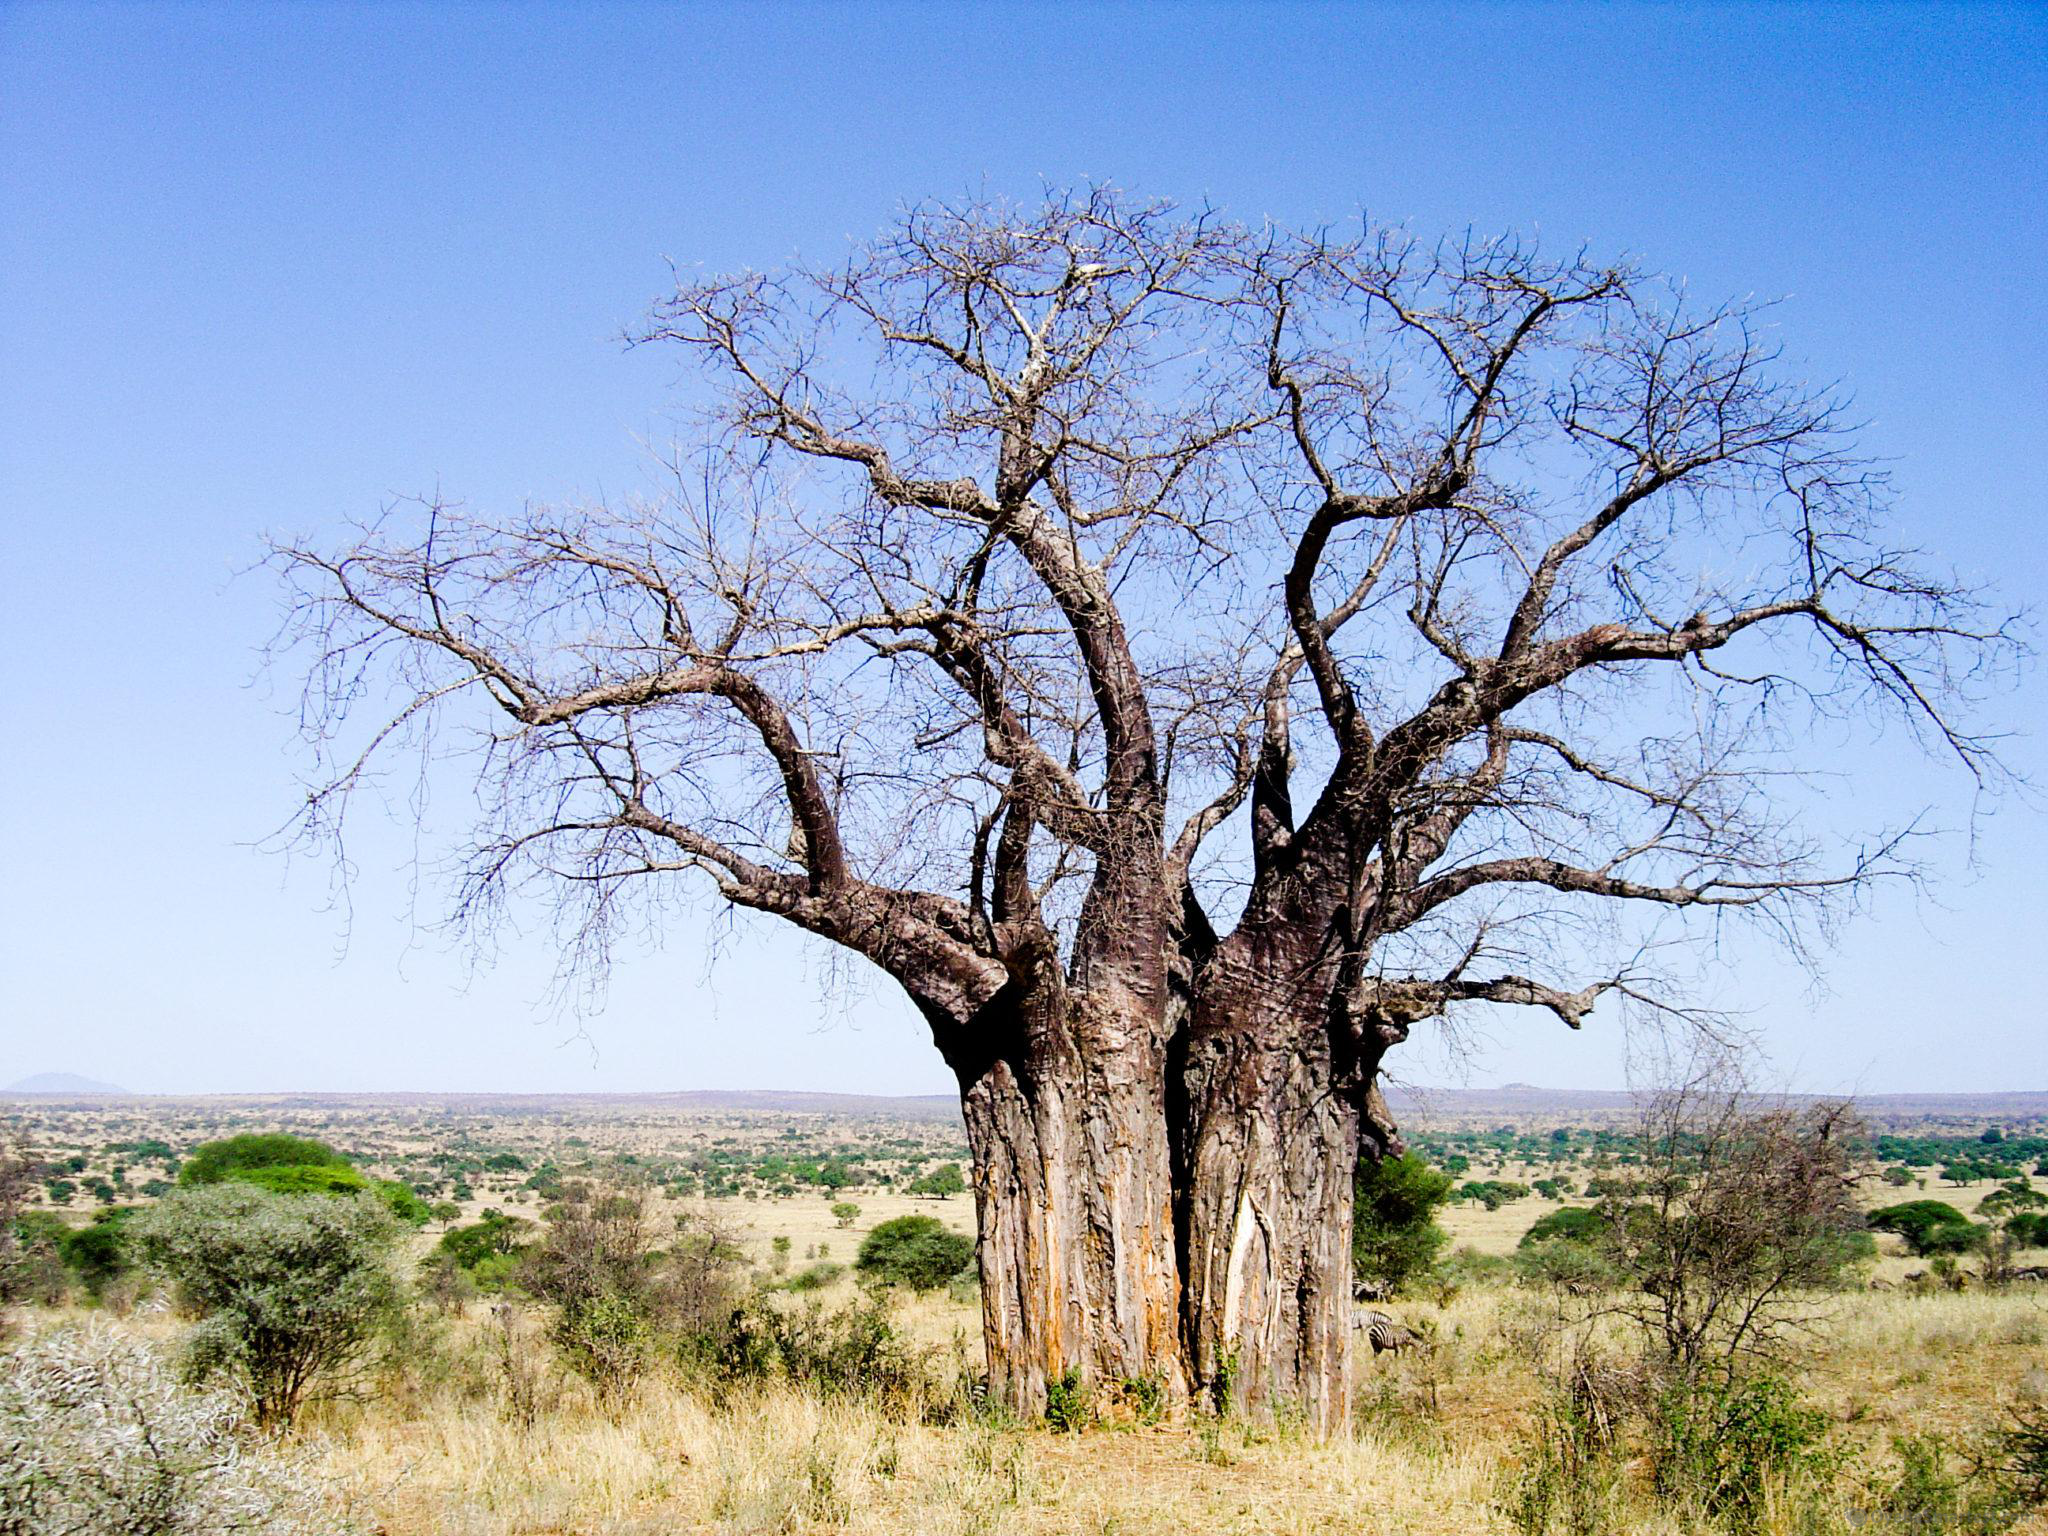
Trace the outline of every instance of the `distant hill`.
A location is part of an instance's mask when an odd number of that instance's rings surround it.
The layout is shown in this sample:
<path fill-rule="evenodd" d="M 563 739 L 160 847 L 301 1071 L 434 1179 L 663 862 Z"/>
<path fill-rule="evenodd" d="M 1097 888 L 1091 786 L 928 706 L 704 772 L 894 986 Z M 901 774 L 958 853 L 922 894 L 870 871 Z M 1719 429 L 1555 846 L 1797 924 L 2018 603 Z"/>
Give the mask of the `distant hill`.
<path fill-rule="evenodd" d="M 71 1073 L 56 1072 L 37 1074 L 18 1080 L 0 1091 L 9 1094 L 79 1096 L 128 1096 L 130 1091 L 120 1086 Z"/>

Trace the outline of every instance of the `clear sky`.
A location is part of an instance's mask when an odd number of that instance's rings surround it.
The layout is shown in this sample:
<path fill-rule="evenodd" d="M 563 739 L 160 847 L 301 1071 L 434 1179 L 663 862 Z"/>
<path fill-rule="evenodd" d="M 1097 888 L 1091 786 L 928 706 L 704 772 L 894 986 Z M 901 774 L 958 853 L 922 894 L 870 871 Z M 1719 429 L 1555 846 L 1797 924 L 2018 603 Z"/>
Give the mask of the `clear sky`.
<path fill-rule="evenodd" d="M 834 254 L 909 199 L 1094 179 L 1299 224 L 1369 211 L 1425 230 L 1517 228 L 1683 273 L 1702 293 L 1784 295 L 1787 344 L 1851 386 L 1905 492 L 1904 533 L 2027 603 L 2048 579 L 2041 479 L 2048 448 L 2048 8 L 1972 6 L 711 6 L 45 5 L 0 3 L 0 1079 L 69 1069 L 147 1090 L 800 1088 L 943 1092 L 950 1078 L 890 985 L 827 1003 L 824 958 L 774 928 L 677 926 L 624 960 L 604 1010 L 579 1021 L 545 1005 L 552 958 L 538 934 L 512 934 L 488 967 L 411 920 L 407 836 L 360 832 L 351 924 L 330 904 L 329 870 L 251 847 L 292 810 L 297 758 L 283 700 L 255 677 L 277 596 L 254 562 L 264 530 L 318 531 L 434 487 L 480 507 L 641 487 L 676 364 L 613 339 L 663 286 L 666 258 L 718 267 Z M 1937 906 L 1887 898 L 1844 938 L 1820 992 L 1760 947 L 1721 954 L 1716 989 L 1760 1029 L 1785 1080 L 1821 1090 L 2048 1088 L 2047 816 L 2019 805 L 1945 846 Z M 1468 1066 L 1471 1081 L 1617 1087 L 1626 1057 L 1611 1019 L 1576 1038 L 1519 1013 Z M 1968 781 L 1879 750 L 1843 793 L 1934 804 L 1947 827 L 1969 822 Z M 2005 705 L 2016 765 L 2042 775 L 2048 695 L 2038 675 Z M 1451 1065 L 1422 1051 L 1406 1070 L 1439 1081 Z"/>

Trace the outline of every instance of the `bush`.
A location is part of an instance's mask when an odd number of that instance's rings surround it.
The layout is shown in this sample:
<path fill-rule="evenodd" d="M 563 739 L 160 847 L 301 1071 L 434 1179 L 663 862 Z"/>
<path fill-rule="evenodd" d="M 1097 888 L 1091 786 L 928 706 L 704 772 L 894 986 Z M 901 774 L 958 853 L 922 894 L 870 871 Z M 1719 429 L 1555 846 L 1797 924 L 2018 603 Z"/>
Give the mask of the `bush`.
<path fill-rule="evenodd" d="M 2011 1217 L 2006 1224 L 2005 1231 L 2016 1246 L 2028 1248 L 2048 1247 L 2048 1213 L 2023 1213 Z"/>
<path fill-rule="evenodd" d="M 1606 1231 L 1606 1219 L 1599 1210 L 1588 1207 L 1563 1207 L 1537 1220 L 1519 1241 L 1519 1248 L 1528 1249 L 1548 1242 L 1559 1241 L 1591 1243 L 1600 1239 Z"/>
<path fill-rule="evenodd" d="M 785 1311 L 758 1294 L 737 1312 L 720 1354 L 719 1367 L 729 1379 L 780 1377 L 824 1395 L 841 1395 L 869 1400 L 896 1411 L 914 1411 L 928 1418 L 947 1417 L 957 1407 L 956 1396 L 938 1374 L 931 1352 L 915 1350 L 898 1335 L 883 1306 L 871 1299 L 831 1311 L 815 1300 Z"/>
<path fill-rule="evenodd" d="M 1973 1250 L 1981 1244 L 1985 1232 L 1958 1209 L 1942 1201 L 1923 1199 L 1885 1207 L 1872 1211 L 1867 1218 L 1870 1228 L 1899 1234 L 1914 1254 L 1920 1256 L 1961 1253 Z"/>
<path fill-rule="evenodd" d="M 342 1197 L 273 1194 L 242 1183 L 181 1190 L 133 1218 L 132 1232 L 143 1259 L 175 1286 L 184 1304 L 203 1315 L 192 1341 L 191 1367 L 196 1378 L 223 1370 L 245 1383 L 252 1395 L 259 1425 L 288 1427 L 308 1390 L 330 1383 L 361 1355 L 397 1300 L 389 1263 L 397 1240 L 397 1224 L 379 1200 L 364 1194 Z"/>
<path fill-rule="evenodd" d="M 474 1270 L 490 1259 L 516 1256 L 526 1246 L 521 1237 L 532 1225 L 523 1218 L 507 1216 L 494 1209 L 487 1209 L 476 1223 L 450 1229 L 440 1236 L 436 1250 L 464 1270 Z"/>
<path fill-rule="evenodd" d="M 347 1167 L 349 1159 L 324 1142 L 280 1133 L 240 1135 L 199 1146 L 178 1173 L 181 1185 L 202 1185 L 220 1182 L 236 1170 L 302 1166 Z"/>
<path fill-rule="evenodd" d="M 1727 1385 L 1748 1361 L 1783 1353 L 1799 1331 L 1803 1293 L 1839 1282 L 1862 1218 L 1855 1207 L 1858 1129 L 1840 1104 L 1757 1109 L 1738 1083 L 1710 1079 L 1647 1101 L 1634 1142 L 1640 1177 L 1604 1202 L 1605 1235 L 1598 1248 L 1627 1284 L 1609 1309 L 1636 1325 L 1661 1367 L 1690 1383 L 1707 1376 Z"/>
<path fill-rule="evenodd" d="M 569 1365 L 588 1380 L 603 1400 L 614 1400 L 631 1390 L 647 1365 L 656 1340 L 662 1299 L 642 1191 L 564 1186 L 565 1200 L 549 1210 L 547 1236 L 530 1254 L 522 1272 L 527 1288 L 557 1309 L 549 1334 Z"/>
<path fill-rule="evenodd" d="M 222 1182 L 244 1183 L 278 1194 L 349 1195 L 372 1192 L 383 1201 L 397 1220 L 413 1226 L 424 1225 L 430 1218 L 430 1209 L 407 1184 L 394 1180 L 374 1180 L 349 1166 L 291 1164 L 235 1169 L 226 1174 Z"/>
<path fill-rule="evenodd" d="M 29 1156 L 25 1148 L 0 1139 L 0 1310 L 25 1293 L 32 1257 L 19 1227 L 33 1183 L 45 1170 Z M 4 1332 L 4 1317 L 0 1317 L 0 1332 Z"/>
<path fill-rule="evenodd" d="M 1430 1269 L 1448 1236 L 1435 1220 L 1435 1213 L 1449 1198 L 1452 1180 L 1412 1151 L 1397 1157 L 1361 1157 L 1355 1173 L 1352 1249 L 1354 1279 L 1395 1288 Z"/>
<path fill-rule="evenodd" d="M 813 1263 L 784 1282 L 783 1288 L 791 1292 L 807 1292 L 821 1289 L 829 1285 L 845 1272 L 844 1266 L 828 1260 Z"/>
<path fill-rule="evenodd" d="M 861 1206 L 851 1202 L 836 1202 L 830 1208 L 837 1227 L 850 1228 L 861 1213 Z"/>
<path fill-rule="evenodd" d="M 135 1266 L 127 1229 L 129 1220 L 137 1212 L 138 1207 L 112 1207 L 95 1212 L 92 1222 L 85 1227 L 67 1231 L 61 1240 L 60 1251 L 65 1265 L 94 1298 L 101 1297 L 109 1284 L 130 1272 Z"/>
<path fill-rule="evenodd" d="M 1453 1194 L 1453 1199 L 1477 1201 L 1489 1211 L 1498 1210 L 1501 1206 L 1527 1197 L 1532 1192 L 1529 1186 L 1513 1181 L 1484 1180 L 1468 1182 L 1457 1187 Z"/>
<path fill-rule="evenodd" d="M 1797 1474 L 1821 1470 L 1824 1460 L 1819 1450 L 1827 1428 L 1827 1415 L 1802 1403 L 1793 1388 L 1778 1377 L 1763 1376 L 1732 1385 L 1674 1384 L 1662 1403 L 1651 1454 L 1656 1490 L 1669 1502 L 1695 1505 L 1739 1530 L 1755 1529 L 1763 1517 L 1773 1484 Z"/>
<path fill-rule="evenodd" d="M 879 1224 L 862 1242 L 854 1264 L 864 1274 L 885 1284 L 902 1284 L 919 1291 L 937 1289 L 972 1264 L 975 1247 L 970 1240 L 945 1228 L 937 1218 L 912 1214 Z"/>
<path fill-rule="evenodd" d="M 311 1536 L 346 1528 L 325 1509 L 317 1485 L 271 1447 L 250 1443 L 238 1433 L 239 1407 L 232 1393 L 184 1390 L 148 1347 L 105 1327 L 50 1329 L 0 1361 L 0 1532 L 157 1533 L 167 1536 Z"/>
<path fill-rule="evenodd" d="M 1092 1396 L 1077 1367 L 1068 1367 L 1060 1376 L 1047 1380 L 1045 1418 L 1048 1428 L 1061 1432 L 1077 1432 L 1086 1427 L 1093 1417 Z"/>

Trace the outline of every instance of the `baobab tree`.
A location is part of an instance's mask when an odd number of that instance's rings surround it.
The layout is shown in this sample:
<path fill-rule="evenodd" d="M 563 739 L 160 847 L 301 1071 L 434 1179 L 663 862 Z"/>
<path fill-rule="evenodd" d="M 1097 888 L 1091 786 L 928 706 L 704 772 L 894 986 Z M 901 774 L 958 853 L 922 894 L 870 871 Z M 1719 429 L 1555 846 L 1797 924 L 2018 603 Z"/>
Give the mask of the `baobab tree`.
<path fill-rule="evenodd" d="M 440 503 L 390 511 L 340 544 L 280 543 L 318 759 L 301 828 L 337 838 L 356 792 L 407 746 L 467 763 L 483 805 L 452 902 L 458 919 L 487 923 L 515 893 L 546 893 L 573 961 L 597 961 L 624 914 L 692 892 L 842 945 L 901 985 L 958 1080 L 973 1161 L 987 1362 L 996 1391 L 1029 1412 L 1063 1370 L 1251 1407 L 1288 1401 L 1325 1426 L 1342 1422 L 1349 1357 L 1349 1219 L 1355 1159 L 1396 1137 L 1376 1085 L 1385 1054 L 1424 1022 L 1495 1006 L 1575 1028 L 1607 994 L 1667 1006 L 1644 955 L 1738 913 L 1793 936 L 1874 880 L 1911 869 L 1895 834 L 1844 847 L 1802 827 L 1798 750 L 1815 720 L 1902 720 L 1976 774 L 1991 760 L 1958 714 L 2004 635 L 1969 592 L 1883 544 L 1884 483 L 1858 458 L 1835 401 L 1785 378 L 1750 306 L 1699 307 L 1671 282 L 1508 238 L 1424 243 L 1396 229 L 1292 234 L 1092 189 L 1025 210 L 980 203 L 915 209 L 841 263 L 678 282 L 634 338 L 686 360 L 696 422 L 648 499 L 485 515 Z"/>

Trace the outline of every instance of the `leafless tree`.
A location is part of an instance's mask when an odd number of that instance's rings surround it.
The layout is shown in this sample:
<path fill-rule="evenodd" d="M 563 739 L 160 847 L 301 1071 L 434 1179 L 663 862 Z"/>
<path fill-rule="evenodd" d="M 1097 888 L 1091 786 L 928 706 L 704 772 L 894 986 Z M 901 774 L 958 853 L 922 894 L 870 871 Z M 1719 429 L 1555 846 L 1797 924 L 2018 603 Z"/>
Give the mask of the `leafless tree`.
<path fill-rule="evenodd" d="M 1623 1188 L 1604 1200 L 1609 1254 L 1627 1284 L 1601 1307 L 1631 1319 L 1653 1345 L 1657 1365 L 1686 1381 L 1732 1379 L 1746 1362 L 1780 1354 L 1820 1315 L 1822 1294 L 1839 1280 L 1864 1222 L 1854 1197 L 1864 1150 L 1864 1131 L 1847 1104 L 1761 1100 L 1725 1076 L 1666 1089 L 1644 1101 L 1635 1133 L 1639 1161 Z"/>
<path fill-rule="evenodd" d="M 484 516 L 441 504 L 391 512 L 349 542 L 280 543 L 318 764 L 302 828 L 338 838 L 350 803 L 403 748 L 467 756 L 485 805 L 456 909 L 478 923 L 530 885 L 557 897 L 571 960 L 600 962 L 617 923 L 693 889 L 840 944 L 901 983 L 958 1078 L 973 1153 L 988 1360 L 997 1390 L 1028 1411 L 1062 1370 L 1300 1406 L 1320 1424 L 1342 1419 L 1349 1354 L 1349 1205 L 1355 1153 L 1395 1134 L 1374 1086 L 1384 1053 L 1420 1023 L 1488 1004 L 1533 1009 L 1575 1028 L 1606 994 L 1660 1001 L 1644 956 L 1739 913 L 1791 936 L 1907 861 L 1898 833 L 1844 848 L 1800 827 L 1799 769 L 1831 762 L 1815 722 L 1901 720 L 1981 776 L 1991 759 L 1960 713 L 2005 637 L 1967 591 L 1883 543 L 1884 482 L 1857 458 L 1836 402 L 1783 379 L 1754 307 L 1697 305 L 1673 283 L 1515 241 L 1254 229 L 1095 188 L 1027 210 L 986 204 L 916 208 L 841 264 L 680 282 L 637 337 L 689 359 L 706 382 L 700 431 L 657 499 Z"/>

